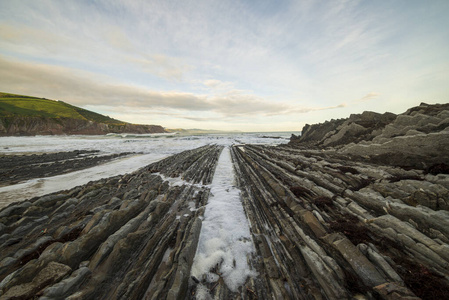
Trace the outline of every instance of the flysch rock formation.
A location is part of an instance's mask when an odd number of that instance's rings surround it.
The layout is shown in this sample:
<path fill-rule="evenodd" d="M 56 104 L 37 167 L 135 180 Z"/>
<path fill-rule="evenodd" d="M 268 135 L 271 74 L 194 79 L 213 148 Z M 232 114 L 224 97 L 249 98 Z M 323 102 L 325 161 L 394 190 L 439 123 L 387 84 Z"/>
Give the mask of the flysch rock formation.
<path fill-rule="evenodd" d="M 235 145 L 230 148 L 236 179 L 255 250 L 246 257 L 252 274 L 238 289 L 230 290 L 224 281 L 218 265 L 210 270 L 218 280 L 212 283 L 192 276 L 191 270 L 197 247 L 214 172 L 222 147 L 213 145 L 187 151 L 160 161 L 131 174 L 101 180 L 69 190 L 13 204 L 0 211 L 0 299 L 345 299 L 449 299 L 449 174 L 446 148 L 449 111 L 447 105 L 422 105 L 401 115 L 366 113 L 341 120 L 305 127 L 302 136 L 283 146 Z M 354 124 L 364 127 L 363 134 L 358 133 Z M 352 150 L 362 146 L 365 151 Z"/>
<path fill-rule="evenodd" d="M 449 211 L 449 175 L 426 175 L 420 170 L 405 170 L 400 168 L 353 162 L 317 151 L 293 149 L 288 147 L 268 147 L 247 145 L 233 148 L 243 194 L 244 207 L 251 223 L 251 230 L 258 254 L 256 264 L 258 272 L 263 279 L 268 299 L 376 299 L 445 299 L 449 294 Z"/>
<path fill-rule="evenodd" d="M 187 294 L 190 271 L 201 227 L 201 219 L 209 193 L 209 186 L 217 159 L 222 148 L 218 146 L 206 146 L 170 157 L 134 173 L 93 182 L 84 186 L 11 205 L 0 211 L 0 299 L 164 299 L 184 299 Z"/>
<path fill-rule="evenodd" d="M 65 152 L 16 155 L 8 155 L 0 156 L 0 186 L 8 185 L 35 178 L 39 178 L 53 176 L 87 168 L 121 157 L 133 154 L 125 152 L 105 155 L 98 150 L 74 150 L 76 151 Z"/>

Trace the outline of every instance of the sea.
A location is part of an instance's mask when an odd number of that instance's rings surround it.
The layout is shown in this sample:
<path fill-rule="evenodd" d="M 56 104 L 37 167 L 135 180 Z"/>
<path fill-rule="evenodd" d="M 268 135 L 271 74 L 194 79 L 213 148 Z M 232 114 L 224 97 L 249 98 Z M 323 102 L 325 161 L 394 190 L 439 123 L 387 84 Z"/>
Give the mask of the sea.
<path fill-rule="evenodd" d="M 0 209 L 10 203 L 69 189 L 100 179 L 133 172 L 148 165 L 171 155 L 206 145 L 213 144 L 228 146 L 239 144 L 257 144 L 274 146 L 288 143 L 291 134 L 297 135 L 301 132 L 257 132 L 245 133 L 239 132 L 219 133 L 186 134 L 180 133 L 158 134 L 114 134 L 90 136 L 82 135 L 52 136 L 6 137 L 0 137 L 0 155 L 9 155 L 60 152 L 78 150 L 99 150 L 99 155 L 103 155 L 127 152 L 133 152 L 134 154 L 86 169 L 50 177 L 32 179 L 27 181 L 8 186 L 0 187 Z"/>

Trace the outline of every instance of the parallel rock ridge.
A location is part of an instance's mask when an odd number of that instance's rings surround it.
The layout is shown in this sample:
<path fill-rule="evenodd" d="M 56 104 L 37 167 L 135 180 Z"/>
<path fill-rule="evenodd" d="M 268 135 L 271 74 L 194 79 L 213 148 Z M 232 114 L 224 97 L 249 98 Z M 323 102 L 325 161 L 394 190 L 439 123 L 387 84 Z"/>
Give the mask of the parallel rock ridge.
<path fill-rule="evenodd" d="M 363 114 L 353 118 L 362 127 L 372 120 L 374 125 L 355 138 L 349 138 L 358 128 L 341 119 L 334 133 L 323 135 L 309 126 L 300 139 L 282 146 L 235 145 L 230 150 L 243 207 L 249 224 L 254 250 L 246 259 L 253 276 L 248 276 L 245 283 L 236 289 L 228 287 L 218 265 L 208 271 L 218 281 L 212 282 L 190 276 L 214 172 L 222 146 L 211 145 L 183 152 L 160 161 L 131 174 L 101 180 L 69 190 L 13 204 L 0 211 L 0 299 L 229 299 L 449 299 L 449 179 L 446 156 L 448 107 L 444 105 L 421 105 L 400 116 Z M 392 150 L 390 146 L 406 157 L 382 161 Z M 350 152 L 359 147 L 367 152 Z"/>
<path fill-rule="evenodd" d="M 5 185 L 14 184 L 26 180 L 37 178 L 53 176 L 91 167 L 117 158 L 132 154 L 125 152 L 114 154 L 101 155 L 99 150 L 78 150 L 78 151 L 51 153 L 24 155 L 12 155 L 0 156 L 0 187 Z"/>
<path fill-rule="evenodd" d="M 259 255 L 257 269 L 265 283 L 260 288 L 278 299 L 305 299 L 325 297 L 329 299 L 349 299 L 358 295 L 370 299 L 418 299 L 446 299 L 449 295 L 449 176 L 425 174 L 420 170 L 405 170 L 401 168 L 352 162 L 321 151 L 302 150 L 285 147 L 242 146 L 234 148 L 234 155 L 238 162 L 239 176 L 244 192 L 244 205 L 251 224 L 253 237 Z"/>
<path fill-rule="evenodd" d="M 190 271 L 201 227 L 201 218 L 209 193 L 209 186 L 221 146 L 208 146 L 181 153 L 144 168 L 132 174 L 114 177 L 90 183 L 84 186 L 11 205 L 0 211 L 0 299 L 27 299 L 39 297 L 43 299 L 158 299 L 166 298 L 181 299 L 186 296 Z M 175 185 L 162 178 L 177 177 Z"/>

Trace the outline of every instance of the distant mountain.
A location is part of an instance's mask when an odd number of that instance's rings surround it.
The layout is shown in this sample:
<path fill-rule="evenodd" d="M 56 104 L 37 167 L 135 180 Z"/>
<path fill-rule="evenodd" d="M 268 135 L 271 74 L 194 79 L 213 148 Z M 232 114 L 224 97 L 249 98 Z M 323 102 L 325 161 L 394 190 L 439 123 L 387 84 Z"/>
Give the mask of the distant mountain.
<path fill-rule="evenodd" d="M 82 108 L 71 105 L 62 101 L 57 101 L 41 98 L 4 93 L 0 93 L 0 136 L 46 135 L 76 134 L 85 135 L 100 135 L 110 133 L 136 133 L 140 134 L 157 133 L 162 133 L 166 132 L 164 128 L 158 125 L 142 125 L 132 124 L 114 119 Z"/>

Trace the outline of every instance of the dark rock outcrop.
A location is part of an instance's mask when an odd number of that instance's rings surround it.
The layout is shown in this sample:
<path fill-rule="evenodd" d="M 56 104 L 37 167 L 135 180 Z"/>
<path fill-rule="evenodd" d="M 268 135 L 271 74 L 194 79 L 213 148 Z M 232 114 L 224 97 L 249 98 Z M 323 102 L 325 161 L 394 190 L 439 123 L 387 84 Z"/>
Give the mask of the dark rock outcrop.
<path fill-rule="evenodd" d="M 299 139 L 294 139 L 295 142 L 307 144 L 309 146 L 321 146 L 325 147 L 341 145 L 351 142 L 356 142 L 364 140 L 372 140 L 376 134 L 376 130 L 382 129 L 396 118 L 396 115 L 391 113 L 380 114 L 373 112 L 366 111 L 361 114 L 352 114 L 349 118 L 327 121 L 323 123 L 311 125 L 306 124 L 302 130 L 302 133 Z"/>
<path fill-rule="evenodd" d="M 313 147 L 333 151 L 353 159 L 385 164 L 423 169 L 430 168 L 434 165 L 449 162 L 449 153 L 444 149 L 449 149 L 449 104 L 442 104 L 430 105 L 423 103 L 419 106 L 412 108 L 404 113 L 397 116 L 391 113 L 379 114 L 371 112 L 365 112 L 359 115 L 352 115 L 347 119 L 335 120 L 311 126 L 307 125 L 303 128 L 301 138 L 291 139 L 290 145 L 295 148 Z"/>

